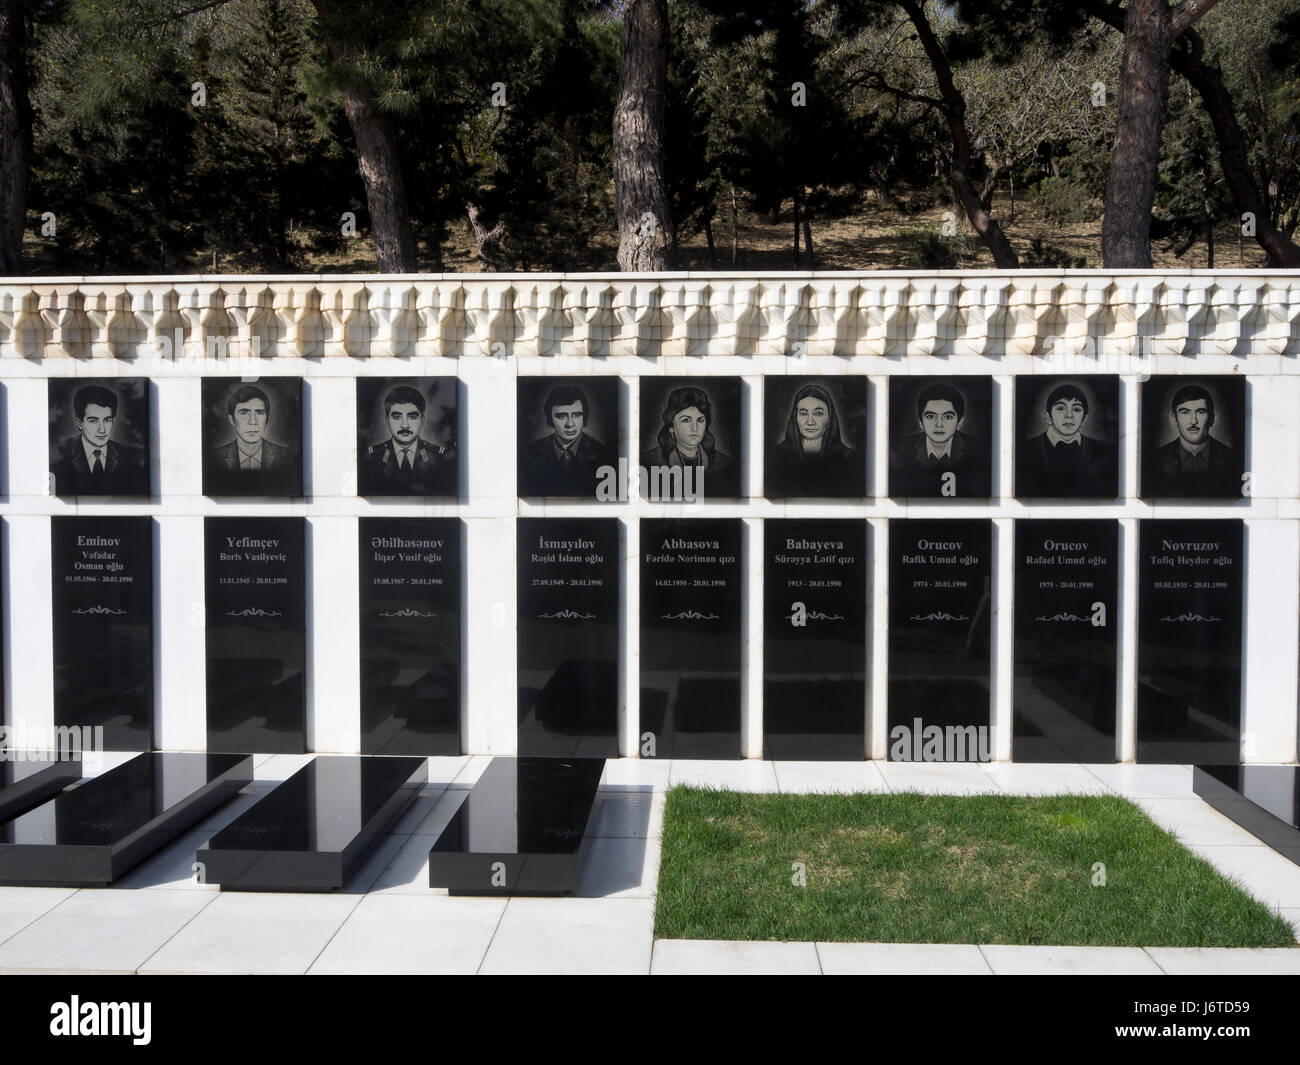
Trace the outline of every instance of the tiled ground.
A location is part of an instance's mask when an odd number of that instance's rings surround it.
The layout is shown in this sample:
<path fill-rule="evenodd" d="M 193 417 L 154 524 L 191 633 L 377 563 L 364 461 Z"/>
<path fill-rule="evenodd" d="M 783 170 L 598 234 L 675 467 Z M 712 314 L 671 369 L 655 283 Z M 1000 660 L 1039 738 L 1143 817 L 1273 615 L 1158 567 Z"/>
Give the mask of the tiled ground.
<path fill-rule="evenodd" d="M 67 971 L 170 973 L 701 973 L 1300 973 L 1300 950 L 1222 950 L 934 945 L 653 941 L 653 906 L 664 789 L 672 783 L 704 783 L 751 791 L 880 791 L 913 789 L 933 792 L 1039 794 L 1068 791 L 1128 795 L 1193 849 L 1300 927 L 1300 870 L 1193 796 L 1189 767 L 755 762 L 610 762 L 600 791 L 584 882 L 578 898 L 455 899 L 427 887 L 427 852 L 489 759 L 480 757 L 430 758 L 429 784 L 415 804 L 375 849 L 342 892 L 333 895 L 225 893 L 194 880 L 194 852 L 206 838 L 306 761 L 304 755 L 261 758 L 252 788 L 107 890 L 0 888 L 0 972 Z"/>

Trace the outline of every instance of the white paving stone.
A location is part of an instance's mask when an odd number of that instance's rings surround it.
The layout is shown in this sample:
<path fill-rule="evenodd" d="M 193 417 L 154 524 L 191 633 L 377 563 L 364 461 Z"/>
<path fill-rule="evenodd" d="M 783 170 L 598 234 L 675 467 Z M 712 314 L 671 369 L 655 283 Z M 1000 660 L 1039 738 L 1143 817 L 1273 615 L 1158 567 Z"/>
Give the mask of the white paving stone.
<path fill-rule="evenodd" d="M 647 899 L 514 898 L 509 901 L 480 972 L 500 974 L 642 974 L 649 973 L 653 924 L 653 902 Z"/>
<path fill-rule="evenodd" d="M 773 764 L 780 792 L 792 794 L 825 793 L 872 793 L 885 792 L 889 789 L 877 763 L 864 761 L 850 762 L 818 762 L 778 761 Z"/>
<path fill-rule="evenodd" d="M 1194 798 L 1192 787 L 1192 767 L 1183 765 L 1127 764 L 1094 764 L 1087 766 L 1088 771 L 1114 791 L 1128 798 Z"/>
<path fill-rule="evenodd" d="M 678 940 L 677 940 L 660 939 L 655 942 L 651 972 L 656 975 L 818 975 L 821 971 L 815 944 L 808 942 Z"/>
<path fill-rule="evenodd" d="M 452 898 L 427 893 L 422 896 L 402 895 L 370 895 L 350 914 L 311 967 L 309 973 L 405 974 L 462 975 L 475 973 L 481 965 L 506 905 L 505 899 Z"/>
<path fill-rule="evenodd" d="M 1300 949 L 1288 948 L 1257 949 L 1149 947 L 1147 952 L 1165 973 L 1172 975 L 1266 975 L 1283 974 L 1300 975 Z"/>
<path fill-rule="evenodd" d="M 1029 796 L 1072 794 L 1100 795 L 1112 793 L 1110 788 L 1081 765 L 1068 763 L 1056 764 L 1030 763 L 992 763 L 981 767 L 1001 792 L 1014 795 Z"/>
<path fill-rule="evenodd" d="M 774 793 L 778 791 L 777 780 L 772 763 L 755 760 L 717 761 L 674 759 L 672 763 L 669 781 L 671 785 L 684 785 L 756 793 Z"/>
<path fill-rule="evenodd" d="M 818 942 L 817 948 L 822 970 L 826 975 L 976 975 L 989 975 L 993 971 L 978 946 L 970 944 L 915 944 Z"/>
<path fill-rule="evenodd" d="M 881 762 L 877 763 L 887 785 L 892 792 L 912 791 L 930 794 L 959 795 L 1000 793 L 998 787 L 978 763 Z"/>
<path fill-rule="evenodd" d="M 147 973 L 288 974 L 305 973 L 359 902 L 357 895 L 342 894 L 223 893 L 149 958 L 140 970 Z"/>
<path fill-rule="evenodd" d="M 1005 975 L 1064 974 L 1121 975 L 1161 974 L 1161 969 L 1143 949 L 1137 947 L 1046 946 L 985 945 L 980 948 L 995 973 Z"/>
<path fill-rule="evenodd" d="M 86 889 L 75 893 L 0 945 L 0 967 L 15 969 L 133 972 L 207 906 L 217 901 L 212 892 L 193 890 L 145 891 Z"/>
<path fill-rule="evenodd" d="M 1175 834 L 1184 845 L 1265 846 L 1261 841 L 1198 798 L 1172 799 L 1156 799 L 1144 798 L 1133 800 L 1156 824 Z"/>

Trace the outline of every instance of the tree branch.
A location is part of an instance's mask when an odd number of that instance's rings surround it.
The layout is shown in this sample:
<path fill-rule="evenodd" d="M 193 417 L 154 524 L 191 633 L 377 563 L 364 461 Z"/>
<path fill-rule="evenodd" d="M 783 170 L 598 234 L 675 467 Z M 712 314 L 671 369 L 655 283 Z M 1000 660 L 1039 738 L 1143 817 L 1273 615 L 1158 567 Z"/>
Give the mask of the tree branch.
<path fill-rule="evenodd" d="M 1172 10 L 1170 31 L 1171 39 L 1175 39 L 1188 30 L 1190 26 L 1216 5 L 1220 0 L 1185 0 L 1185 2 Z"/>

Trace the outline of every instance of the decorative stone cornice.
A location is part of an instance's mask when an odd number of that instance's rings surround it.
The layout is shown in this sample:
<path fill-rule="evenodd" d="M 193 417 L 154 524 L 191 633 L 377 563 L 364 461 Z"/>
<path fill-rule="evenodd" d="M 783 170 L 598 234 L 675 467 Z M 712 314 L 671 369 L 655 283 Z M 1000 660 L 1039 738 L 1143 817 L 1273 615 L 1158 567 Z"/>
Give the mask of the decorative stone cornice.
<path fill-rule="evenodd" d="M 0 279 L 0 358 L 77 359 L 243 355 L 290 357 L 637 355 L 1038 355 L 1049 351 L 1165 354 L 1282 355 L 1300 353 L 1300 274 L 1293 272 L 1028 271 L 922 272 L 877 271 L 852 273 L 497 274 L 12 278 Z"/>

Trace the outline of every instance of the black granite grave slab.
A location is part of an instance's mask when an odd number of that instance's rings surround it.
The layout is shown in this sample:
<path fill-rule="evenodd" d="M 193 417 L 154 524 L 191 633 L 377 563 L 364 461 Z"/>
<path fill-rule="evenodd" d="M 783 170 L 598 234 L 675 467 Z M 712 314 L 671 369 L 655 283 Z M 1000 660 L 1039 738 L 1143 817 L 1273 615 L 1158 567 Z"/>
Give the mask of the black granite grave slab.
<path fill-rule="evenodd" d="M 253 760 L 250 756 L 190 753 L 153 753 L 140 755 L 0 825 L 0 885 L 103 886 L 115 880 L 238 793 L 253 779 Z"/>
<path fill-rule="evenodd" d="M 204 882 L 219 884 L 225 889 L 275 891 L 327 891 L 341 888 L 370 849 L 413 802 L 428 779 L 428 760 L 422 757 L 330 756 L 315 758 L 220 831 L 196 854 Z"/>
<path fill-rule="evenodd" d="M 518 752 L 521 756 L 586 757 L 617 757 L 617 730 L 619 699 L 618 662 L 621 637 L 620 598 L 621 551 L 618 519 L 600 518 L 520 518 L 517 523 L 517 574 Z"/>
<path fill-rule="evenodd" d="M 1116 760 L 1115 729 L 1118 657 L 1119 525 L 1114 520 L 1017 520 L 1015 527 L 1015 630 L 1012 757 L 1014 761 L 1104 763 Z"/>
<path fill-rule="evenodd" d="M 154 688 L 152 518 L 132 516 L 84 517 L 56 516 L 51 519 L 51 558 L 55 726 L 82 729 L 82 749 L 145 750 L 151 749 Z"/>
<path fill-rule="evenodd" d="M 764 636 L 763 685 L 764 758 L 778 760 L 860 760 L 866 757 L 865 728 L 867 705 L 867 638 L 870 603 L 866 521 L 853 519 L 775 519 L 764 522 Z"/>
<path fill-rule="evenodd" d="M 1243 523 L 1238 520 L 1180 520 L 1146 519 L 1139 522 L 1136 761 L 1142 762 L 1209 764 L 1235 764 L 1240 756 L 1244 572 L 1243 561 Z"/>
<path fill-rule="evenodd" d="M 360 518 L 359 526 L 361 717 L 361 750 L 363 754 L 454 755 L 461 753 L 460 720 L 461 662 L 460 594 L 461 524 L 455 519 L 423 518 Z"/>
<path fill-rule="evenodd" d="M 640 609 L 641 613 L 639 742 L 642 757 L 732 759 L 741 758 L 740 735 L 743 527 L 739 519 L 645 519 L 641 523 Z"/>
<path fill-rule="evenodd" d="M 64 788 L 80 779 L 82 768 L 80 753 L 65 757 L 0 749 L 0 822 L 8 820 L 60 793 Z"/>
<path fill-rule="evenodd" d="M 905 519 L 889 523 L 889 574 L 888 696 L 889 758 L 896 761 L 989 760 L 993 754 L 990 729 L 992 578 L 992 522 L 987 520 Z"/>
<path fill-rule="evenodd" d="M 269 753 L 303 753 L 306 749 L 305 670 L 306 657 L 305 614 L 305 526 L 302 517 L 210 517 L 204 519 L 205 545 L 207 738 L 208 750 Z"/>
<path fill-rule="evenodd" d="M 604 766 L 603 758 L 494 758 L 434 845 L 429 856 L 430 887 L 447 888 L 452 895 L 555 895 L 577 891 L 580 880 L 583 843 Z"/>
<path fill-rule="evenodd" d="M 1193 774 L 1193 791 L 1212 807 L 1296 864 L 1300 864 L 1300 767 L 1292 765 L 1196 765 Z"/>

